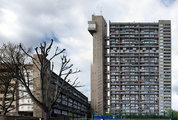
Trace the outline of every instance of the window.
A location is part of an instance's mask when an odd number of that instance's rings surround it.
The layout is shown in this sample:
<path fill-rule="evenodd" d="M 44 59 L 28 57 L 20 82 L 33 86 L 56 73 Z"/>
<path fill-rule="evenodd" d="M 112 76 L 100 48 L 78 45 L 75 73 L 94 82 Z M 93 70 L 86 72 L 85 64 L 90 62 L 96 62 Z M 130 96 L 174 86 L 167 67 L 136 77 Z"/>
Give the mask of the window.
<path fill-rule="evenodd" d="M 96 24 L 88 24 L 88 28 L 95 29 L 96 29 Z"/>

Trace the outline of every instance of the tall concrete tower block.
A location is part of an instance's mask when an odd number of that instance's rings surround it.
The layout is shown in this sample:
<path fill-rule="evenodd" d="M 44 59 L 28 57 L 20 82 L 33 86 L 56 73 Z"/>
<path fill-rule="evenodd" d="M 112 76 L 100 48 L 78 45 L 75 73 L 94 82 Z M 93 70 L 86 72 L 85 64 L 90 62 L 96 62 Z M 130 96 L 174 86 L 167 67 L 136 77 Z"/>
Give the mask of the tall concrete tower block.
<path fill-rule="evenodd" d="M 160 20 L 157 22 L 109 22 L 108 37 L 107 34 L 107 24 L 102 16 L 94 16 L 93 14 L 92 19 L 93 20 L 88 22 L 88 30 L 93 37 L 93 63 L 91 66 L 91 105 L 94 114 L 100 114 L 110 113 L 114 115 L 121 113 L 125 115 L 136 114 L 149 114 L 164 115 L 171 107 L 171 63 L 171 20 Z"/>
<path fill-rule="evenodd" d="M 94 111 L 92 111 L 96 114 L 103 114 L 104 112 L 105 101 L 104 87 L 104 57 L 104 49 L 105 39 L 107 35 L 107 24 L 104 19 L 103 16 L 96 16 L 92 15 L 92 21 L 89 21 L 88 24 L 88 30 L 91 34 L 93 37 L 93 63 L 91 66 L 91 101 L 91 105 Z"/>

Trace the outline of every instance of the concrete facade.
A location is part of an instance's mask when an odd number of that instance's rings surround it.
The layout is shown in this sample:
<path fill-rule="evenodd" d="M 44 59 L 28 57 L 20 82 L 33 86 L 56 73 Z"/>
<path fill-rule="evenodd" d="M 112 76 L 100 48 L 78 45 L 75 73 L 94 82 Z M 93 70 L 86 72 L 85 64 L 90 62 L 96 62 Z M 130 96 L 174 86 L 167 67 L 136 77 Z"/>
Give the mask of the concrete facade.
<path fill-rule="evenodd" d="M 89 31 L 90 29 L 92 36 L 93 34 L 93 57 L 93 63 L 91 66 L 91 79 L 92 77 L 91 84 L 91 93 L 92 91 L 91 100 L 91 105 L 94 111 L 94 113 L 101 114 L 104 112 L 104 105 L 105 107 L 104 98 L 105 100 L 104 95 L 104 76 L 103 72 L 104 68 L 104 49 L 105 39 L 107 35 L 107 25 L 103 17 L 101 16 L 92 16 L 92 21 L 89 21 Z M 92 32 L 93 32 L 95 33 L 92 34 Z"/>
<path fill-rule="evenodd" d="M 111 113 L 116 115 L 120 113 L 125 114 L 164 114 L 169 109 L 171 109 L 171 25 L 170 20 L 161 20 L 157 22 L 149 23 L 139 23 L 109 22 L 109 35 L 107 38 L 107 24 L 102 16 L 96 16 L 92 15 L 92 21 L 89 21 L 89 31 L 93 37 L 93 63 L 91 69 L 91 106 L 93 110 L 94 114 L 100 114 Z"/>

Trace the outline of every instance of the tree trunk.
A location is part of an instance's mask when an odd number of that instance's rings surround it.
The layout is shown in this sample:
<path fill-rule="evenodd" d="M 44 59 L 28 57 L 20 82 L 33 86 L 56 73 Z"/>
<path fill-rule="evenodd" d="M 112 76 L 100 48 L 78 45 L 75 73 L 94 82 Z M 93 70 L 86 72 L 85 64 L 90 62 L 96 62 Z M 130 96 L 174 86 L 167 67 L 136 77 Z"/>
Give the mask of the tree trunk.
<path fill-rule="evenodd" d="M 44 115 L 43 116 L 44 120 L 50 120 L 50 112 L 44 112 Z"/>

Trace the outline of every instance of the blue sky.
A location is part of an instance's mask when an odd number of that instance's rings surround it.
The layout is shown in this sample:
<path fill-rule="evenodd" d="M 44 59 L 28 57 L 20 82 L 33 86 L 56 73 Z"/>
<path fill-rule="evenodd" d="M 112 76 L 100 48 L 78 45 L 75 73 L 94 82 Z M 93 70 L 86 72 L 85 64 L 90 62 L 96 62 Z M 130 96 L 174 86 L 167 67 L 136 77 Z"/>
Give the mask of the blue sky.
<path fill-rule="evenodd" d="M 161 4 L 162 3 L 166 6 L 168 7 L 172 5 L 172 3 L 173 5 L 176 0 L 161 0 Z"/>
<path fill-rule="evenodd" d="M 46 40 L 55 39 L 54 47 L 59 46 L 61 49 L 66 47 L 68 55 L 75 67 L 81 69 L 81 73 L 77 75 L 82 85 L 86 86 L 79 89 L 90 98 L 90 66 L 92 62 L 92 37 L 87 30 L 88 24 L 87 26 L 88 20 L 91 20 L 91 15 L 93 14 L 98 15 L 102 14 L 107 22 L 111 21 L 134 22 L 156 22 L 162 19 L 171 20 L 172 24 L 172 89 L 172 108 L 178 110 L 178 77 L 177 73 L 178 69 L 178 63 L 176 62 L 178 58 L 178 21 L 178 11 L 178 0 L 0 0 L 0 45 L 5 42 L 22 43 L 28 47 L 33 46 L 31 47 L 38 46 L 40 42 Z M 55 65 L 56 63 L 55 70 L 57 72 L 60 63 L 59 59 L 54 59 Z"/>

